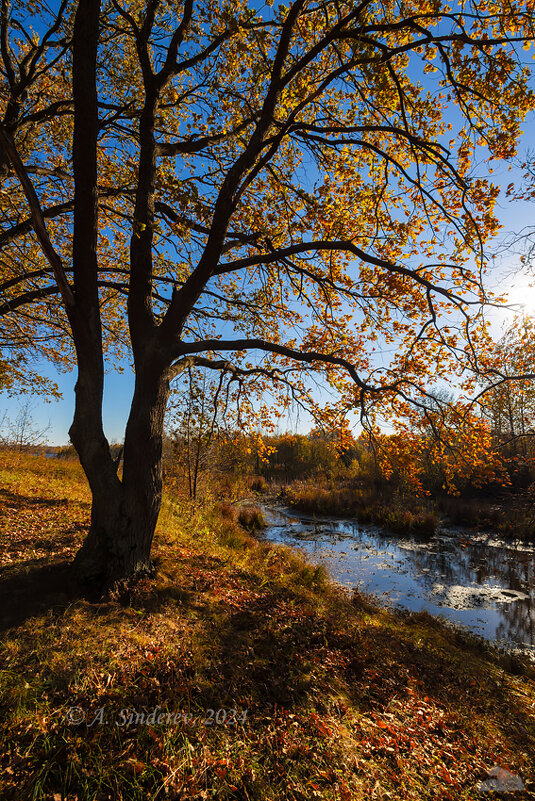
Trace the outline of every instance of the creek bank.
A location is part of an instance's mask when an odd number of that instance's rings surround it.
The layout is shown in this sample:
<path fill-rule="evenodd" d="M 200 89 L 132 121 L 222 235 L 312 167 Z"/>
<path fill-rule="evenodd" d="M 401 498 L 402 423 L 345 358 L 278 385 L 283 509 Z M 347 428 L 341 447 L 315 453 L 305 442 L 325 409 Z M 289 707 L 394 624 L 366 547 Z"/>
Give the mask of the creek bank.
<path fill-rule="evenodd" d="M 383 604 L 416 612 L 424 611 L 466 628 L 475 634 L 495 642 L 501 647 L 535 655 L 535 545 L 526 542 L 514 543 L 502 540 L 491 533 L 487 536 L 480 532 L 441 528 L 436 533 L 426 536 L 412 534 L 399 537 L 375 525 L 361 523 L 343 518 L 311 516 L 280 506 L 266 506 L 263 513 L 269 525 L 261 536 L 272 542 L 297 547 L 313 562 L 325 566 L 334 580 L 347 587 L 373 595 Z"/>
<path fill-rule="evenodd" d="M 302 482 L 292 484 L 281 487 L 278 497 L 281 502 L 298 511 L 308 514 L 327 515 L 355 519 L 364 524 L 377 524 L 397 534 L 432 534 L 442 527 L 452 528 L 457 526 L 479 531 L 491 531 L 504 538 L 534 542 L 535 536 L 535 508 L 531 496 L 525 493 L 502 495 L 498 497 L 459 497 L 448 495 L 417 496 L 387 487 L 365 486 L 324 486 Z"/>

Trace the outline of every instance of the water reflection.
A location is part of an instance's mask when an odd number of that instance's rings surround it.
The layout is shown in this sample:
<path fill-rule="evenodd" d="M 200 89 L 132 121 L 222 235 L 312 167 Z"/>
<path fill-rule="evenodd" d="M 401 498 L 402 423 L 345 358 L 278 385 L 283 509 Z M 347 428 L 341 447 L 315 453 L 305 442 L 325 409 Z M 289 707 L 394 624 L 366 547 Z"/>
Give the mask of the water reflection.
<path fill-rule="evenodd" d="M 531 544 L 502 542 L 493 537 L 458 529 L 444 530 L 431 537 L 398 537 L 373 526 L 367 526 L 346 520 L 300 516 L 287 510 L 265 509 L 269 525 L 264 536 L 271 541 L 299 547 L 314 561 L 324 563 L 337 581 L 377 595 L 385 602 L 403 606 L 414 611 L 426 610 L 433 614 L 442 615 L 490 639 L 535 648 L 535 549 Z"/>

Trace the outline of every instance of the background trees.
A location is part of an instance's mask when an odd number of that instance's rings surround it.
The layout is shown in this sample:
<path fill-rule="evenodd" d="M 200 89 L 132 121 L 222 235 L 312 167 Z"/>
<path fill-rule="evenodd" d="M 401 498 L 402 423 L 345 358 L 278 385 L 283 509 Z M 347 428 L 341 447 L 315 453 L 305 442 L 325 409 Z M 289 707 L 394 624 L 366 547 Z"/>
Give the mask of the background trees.
<path fill-rule="evenodd" d="M 0 421 L 0 442 L 19 451 L 30 449 L 43 444 L 46 440 L 46 436 L 48 432 L 49 426 L 39 426 L 35 421 L 32 415 L 34 408 L 32 402 L 27 400 L 20 405 L 18 413 L 14 419 L 9 419 L 6 414 Z"/>
<path fill-rule="evenodd" d="M 262 397 L 269 386 L 280 413 L 291 400 L 307 405 L 325 425 L 352 407 L 369 416 L 396 400 L 425 410 L 434 376 L 475 364 L 486 333 L 475 311 L 483 299 L 484 240 L 497 229 L 492 207 L 498 190 L 471 169 L 473 149 L 483 147 L 490 160 L 511 157 L 523 117 L 534 104 L 520 45 L 532 34 L 533 8 L 471 1 L 461 14 L 437 2 L 339 2 L 303 0 L 257 11 L 244 2 L 222 5 L 208 0 L 175 6 L 162 2 L 80 0 L 75 8 L 66 0 L 51 13 L 45 3 L 2 8 L 3 121 L 0 129 L 5 193 L 2 197 L 2 294 L 6 337 L 15 347 L 40 347 L 53 358 L 77 360 L 76 413 L 70 433 L 93 492 L 92 527 L 76 563 L 86 577 L 104 585 L 150 567 L 150 545 L 160 505 L 162 425 L 171 379 L 192 365 L 233 376 L 243 390 Z M 122 479 L 103 432 L 101 411 L 105 347 L 126 348 L 136 370 L 136 385 L 126 432 Z M 311 378 L 334 391 L 330 405 L 309 391 Z"/>
<path fill-rule="evenodd" d="M 190 366 L 181 377 L 183 379 L 175 390 L 168 414 L 167 430 L 171 443 L 170 455 L 175 469 L 182 470 L 186 478 L 190 498 L 196 498 L 200 476 L 216 464 L 216 457 L 213 451 L 214 440 L 220 439 L 225 427 L 232 421 L 227 418 L 227 411 L 232 400 L 230 387 L 222 372 L 218 380 L 212 381 L 204 372 L 194 369 Z"/>
<path fill-rule="evenodd" d="M 535 388 L 531 377 L 533 373 L 535 334 L 535 321 L 528 316 L 519 315 L 508 328 L 496 345 L 494 357 L 496 368 L 503 377 L 482 397 L 482 405 L 498 444 L 513 453 L 526 455 L 531 448 L 529 442 L 534 432 L 535 418 Z M 524 380 L 506 380 L 516 376 L 527 376 Z"/>

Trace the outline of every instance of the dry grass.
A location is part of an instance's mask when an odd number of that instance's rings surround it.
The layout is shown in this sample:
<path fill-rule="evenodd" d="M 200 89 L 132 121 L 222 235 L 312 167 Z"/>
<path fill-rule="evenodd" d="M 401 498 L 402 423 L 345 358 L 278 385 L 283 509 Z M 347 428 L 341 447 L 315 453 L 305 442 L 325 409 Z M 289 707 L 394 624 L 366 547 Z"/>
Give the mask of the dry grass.
<path fill-rule="evenodd" d="M 440 510 L 446 517 L 447 521 L 455 525 L 492 530 L 499 533 L 505 537 L 535 541 L 535 500 L 533 496 L 533 487 L 529 492 L 506 496 L 501 498 L 473 498 L 469 499 L 450 497 L 441 497 L 438 503 Z"/>
<path fill-rule="evenodd" d="M 480 642 L 454 634 L 427 615 L 393 615 L 359 594 L 351 597 L 329 584 L 324 573 L 285 548 L 273 548 L 252 538 L 222 508 L 201 508 L 179 498 L 166 498 L 154 549 L 159 571 L 156 579 L 138 584 L 124 603 L 91 604 L 74 596 L 57 601 L 45 610 L 24 609 L 26 619 L 4 629 L 0 655 L 0 798 L 5 801 L 161 801 L 165 799 L 240 801 L 358 801 L 365 799 L 476 799 L 475 782 L 495 763 L 519 772 L 533 789 L 535 780 L 535 683 L 529 671 L 518 662 L 492 653 Z M 54 513 L 45 501 L 65 500 L 63 537 L 69 529 L 71 507 L 74 521 L 89 510 L 78 469 L 43 482 L 56 465 L 35 461 L 3 468 L 23 510 L 32 498 Z M 42 516 L 24 553 L 21 544 L 7 571 L 26 587 L 27 563 L 43 552 L 39 524 L 50 538 L 51 528 Z M 148 714 L 158 705 L 161 713 L 177 714 L 177 721 L 123 726 L 128 710 Z M 86 720 L 71 726 L 65 717 L 72 706 L 84 710 Z M 209 710 L 235 710 L 232 724 L 217 722 Z M 69 556 L 80 538 L 74 528 L 62 552 Z"/>
<path fill-rule="evenodd" d="M 239 510 L 238 517 L 238 522 L 245 530 L 252 533 L 263 529 L 267 526 L 261 509 L 256 506 L 244 506 Z"/>
<path fill-rule="evenodd" d="M 289 505 L 308 513 L 326 515 L 352 516 L 363 523 L 372 522 L 383 526 L 393 532 L 402 534 L 411 532 L 430 535 L 435 532 L 439 521 L 437 516 L 432 509 L 428 508 L 419 499 L 386 495 L 375 489 L 358 487 L 326 487 L 296 482 L 285 490 L 284 499 Z"/>
<path fill-rule="evenodd" d="M 250 481 L 250 489 L 254 492 L 260 494 L 264 494 L 268 492 L 271 487 L 263 476 L 254 476 Z"/>
<path fill-rule="evenodd" d="M 40 456 L 22 454 L 6 450 L 0 450 L 0 565 L 5 566 L 20 560 L 38 559 L 50 556 L 72 556 L 83 539 L 90 514 L 90 496 L 86 480 L 78 463 L 56 460 L 47 460 Z"/>

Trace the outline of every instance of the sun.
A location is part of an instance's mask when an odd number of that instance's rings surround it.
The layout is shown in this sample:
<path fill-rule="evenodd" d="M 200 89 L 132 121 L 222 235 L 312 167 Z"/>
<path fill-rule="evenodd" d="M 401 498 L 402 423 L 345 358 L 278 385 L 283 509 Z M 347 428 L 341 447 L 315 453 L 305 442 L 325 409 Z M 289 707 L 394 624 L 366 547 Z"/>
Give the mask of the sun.
<path fill-rule="evenodd" d="M 505 296 L 507 306 L 511 307 L 505 311 L 508 317 L 513 317 L 519 314 L 523 314 L 529 316 L 535 316 L 535 276 L 514 276 L 508 286 L 503 285 L 494 289 L 497 293 Z"/>

